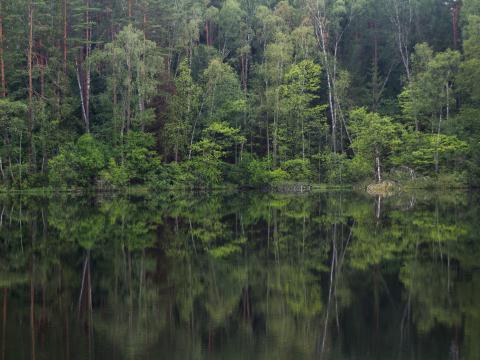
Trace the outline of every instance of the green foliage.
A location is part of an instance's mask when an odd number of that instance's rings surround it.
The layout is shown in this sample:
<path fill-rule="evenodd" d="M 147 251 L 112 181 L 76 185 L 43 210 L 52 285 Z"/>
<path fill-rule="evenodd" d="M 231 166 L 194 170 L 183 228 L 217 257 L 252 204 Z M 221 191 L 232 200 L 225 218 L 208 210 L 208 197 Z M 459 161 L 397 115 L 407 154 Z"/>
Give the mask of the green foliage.
<path fill-rule="evenodd" d="M 313 171 L 311 170 L 311 166 L 309 160 L 299 159 L 292 159 L 282 163 L 281 168 L 283 170 L 288 174 L 288 178 L 292 180 L 299 181 L 307 181 L 307 182 L 311 180 L 313 176 Z"/>
<path fill-rule="evenodd" d="M 104 146 L 90 134 L 85 134 L 78 139 L 76 143 L 70 143 L 61 148 L 59 154 L 49 161 L 50 172 L 49 177 L 50 184 L 55 187 L 61 188 L 80 187 L 87 187 L 95 185 L 96 180 L 101 170 L 105 169 L 106 163 L 106 156 Z"/>
<path fill-rule="evenodd" d="M 169 152 L 173 153 L 174 161 L 178 161 L 186 156 L 190 139 L 190 134 L 199 114 L 200 100 L 200 95 L 201 89 L 192 79 L 191 71 L 189 67 L 186 59 L 180 63 L 179 72 L 174 81 L 175 87 L 175 92 L 171 97 L 169 103 L 169 109 L 167 122 L 165 125 L 165 139 Z"/>
<path fill-rule="evenodd" d="M 463 90 L 470 99 L 477 102 L 480 101 L 480 31 L 480 14 L 468 14 L 466 21 L 467 24 L 464 29 L 465 38 L 464 43 L 464 55 L 465 59 L 462 63 L 458 81 L 460 89 Z"/>
<path fill-rule="evenodd" d="M 355 152 L 356 156 L 361 157 L 370 162 L 371 166 L 377 172 L 377 176 L 380 180 L 381 175 L 379 169 L 385 166 L 385 162 L 392 153 L 401 143 L 400 137 L 401 129 L 390 118 L 381 116 L 378 114 L 368 112 L 363 108 L 352 111 L 350 114 L 350 127 L 353 138 L 351 145 Z"/>
<path fill-rule="evenodd" d="M 155 140 L 152 134 L 133 131 L 129 131 L 125 137 L 123 146 L 119 150 L 120 153 L 117 155 L 117 159 L 110 158 L 108 166 L 102 173 L 102 180 L 115 187 L 120 187 L 129 184 L 144 184 L 157 176 L 161 166 L 161 161 L 157 154 L 153 149 Z"/>
<path fill-rule="evenodd" d="M 247 155 L 241 161 L 237 167 L 235 172 L 236 178 L 239 184 L 246 187 L 252 187 L 262 189 L 268 188 L 276 183 L 282 182 L 288 179 L 288 173 L 280 168 L 273 170 L 271 162 L 266 159 L 260 159 Z"/>
<path fill-rule="evenodd" d="M 26 121 L 27 107 L 23 102 L 18 101 L 14 101 L 8 99 L 0 99 L 0 130 L 2 133 L 2 145 L 0 148 L 0 156 L 1 184 L 10 186 L 21 187 L 27 172 L 26 163 L 25 159 L 22 159 L 22 147 L 27 146 L 25 141 L 27 137 L 27 125 Z"/>
<path fill-rule="evenodd" d="M 472 186 L 480 182 L 480 130 L 476 127 L 480 102 L 480 6 L 476 0 L 436 2 L 432 0 L 401 1 L 337 0 L 319 2 L 271 1 L 123 0 L 106 4 L 105 0 L 31 1 L 0 1 L 2 35 L 0 39 L 0 61 L 2 74 L 0 84 L 0 185 L 2 189 L 50 186 L 91 186 L 95 182 L 109 189 L 134 185 L 166 187 L 213 187 L 225 183 L 247 186 L 269 187 L 272 183 L 287 180 L 336 183 L 353 183 L 375 177 L 380 180 L 382 173 L 409 171 L 433 178 L 447 174 L 464 174 Z M 85 131 L 101 142 L 105 160 L 82 180 L 82 172 L 88 165 L 78 165 L 71 157 Z"/>
<path fill-rule="evenodd" d="M 356 156 L 350 159 L 344 154 L 340 154 L 328 152 L 315 155 L 319 164 L 318 169 L 321 181 L 331 184 L 349 184 L 362 181 L 372 177 L 373 170 L 370 162 L 363 157 L 359 156 Z"/>
<path fill-rule="evenodd" d="M 234 124 L 235 118 L 244 111 L 246 104 L 240 88 L 240 84 L 237 76 L 233 70 L 229 65 L 224 63 L 219 59 L 212 59 L 209 64 L 208 68 L 203 72 L 203 84 L 205 109 L 207 125 L 214 121 L 228 121 L 230 125 Z"/>
<path fill-rule="evenodd" d="M 153 117 L 145 113 L 147 104 L 157 92 L 158 82 L 158 76 L 161 64 L 161 60 L 156 43 L 145 39 L 145 35 L 130 24 L 122 29 L 117 35 L 113 42 L 106 44 L 104 49 L 95 52 L 90 61 L 94 64 L 107 66 L 108 75 L 106 79 L 109 105 L 113 102 L 111 126 L 115 137 L 122 136 L 131 129 L 143 129 Z"/>
<path fill-rule="evenodd" d="M 220 185 L 223 178 L 222 163 L 218 156 L 214 153 L 210 152 L 200 156 L 196 156 L 189 160 L 185 161 L 182 165 L 183 172 L 188 174 L 187 181 L 188 187 L 199 189 L 206 189 Z"/>
<path fill-rule="evenodd" d="M 426 134 L 418 132 L 405 132 L 403 136 L 403 144 L 400 151 L 398 151 L 398 155 L 392 157 L 392 162 L 396 165 L 403 165 L 411 168 L 418 172 L 425 174 L 431 173 L 434 169 L 436 160 L 437 153 L 440 162 L 446 166 L 451 165 L 455 165 L 455 160 L 460 159 L 467 149 L 467 144 L 459 139 L 455 136 L 440 134 Z"/>
<path fill-rule="evenodd" d="M 110 158 L 107 165 L 106 169 L 102 170 L 100 174 L 100 178 L 105 184 L 105 186 L 111 186 L 115 188 L 119 188 L 127 186 L 129 181 L 129 175 L 127 170 L 124 165 L 117 164 L 114 158 Z"/>

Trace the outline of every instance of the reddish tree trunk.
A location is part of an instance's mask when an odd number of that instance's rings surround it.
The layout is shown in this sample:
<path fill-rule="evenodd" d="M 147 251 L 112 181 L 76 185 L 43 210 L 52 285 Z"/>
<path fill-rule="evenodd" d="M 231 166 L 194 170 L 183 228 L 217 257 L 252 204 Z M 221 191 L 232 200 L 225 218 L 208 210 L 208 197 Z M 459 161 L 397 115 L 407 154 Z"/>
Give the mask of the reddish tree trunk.
<path fill-rule="evenodd" d="M 3 52 L 4 54 L 3 45 L 3 5 L 1 0 L 0 1 L 0 96 L 4 98 L 6 95 L 5 71 Z"/>
<path fill-rule="evenodd" d="M 458 21 L 460 9 L 460 5 L 459 3 L 455 3 L 452 8 L 451 10 L 452 16 L 452 24 L 453 44 L 453 48 L 457 50 L 458 38 Z"/>
<path fill-rule="evenodd" d="M 206 41 L 208 47 L 210 45 L 209 30 L 209 21 L 207 20 L 205 24 L 205 29 Z"/>
<path fill-rule="evenodd" d="M 64 71 L 65 75 L 67 72 L 67 57 L 68 47 L 67 43 L 68 35 L 68 27 L 67 29 L 68 22 L 67 13 L 68 15 L 67 0 L 64 0 L 63 16 L 64 18 L 63 39 L 63 51 Z"/>
<path fill-rule="evenodd" d="M 35 164 L 34 163 L 34 153 L 33 130 L 34 123 L 33 104 L 33 68 L 32 70 L 33 61 L 33 5 L 31 1 L 28 9 L 29 27 L 28 56 L 28 88 L 28 115 L 29 120 L 28 129 L 28 133 L 30 145 L 29 150 L 29 160 L 31 165 Z"/>

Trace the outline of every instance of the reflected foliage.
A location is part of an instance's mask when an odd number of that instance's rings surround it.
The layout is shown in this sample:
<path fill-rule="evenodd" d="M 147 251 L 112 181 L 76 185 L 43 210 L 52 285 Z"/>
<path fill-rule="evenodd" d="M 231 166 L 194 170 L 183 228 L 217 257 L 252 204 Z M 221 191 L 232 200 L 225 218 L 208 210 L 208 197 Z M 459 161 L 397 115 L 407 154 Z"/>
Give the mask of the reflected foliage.
<path fill-rule="evenodd" d="M 476 227 L 479 211 L 477 194 L 455 193 L 399 195 L 391 198 L 368 198 L 364 195 L 346 192 L 299 195 L 236 193 L 165 193 L 140 196 L 100 195 L 92 197 L 70 195 L 51 197 L 0 197 L 0 296 L 2 303 L 0 350 L 6 359 L 35 357 L 52 359 L 108 357 L 138 359 L 169 355 L 171 359 L 230 358 L 288 359 L 295 358 L 377 359 L 395 356 L 399 358 L 439 358 L 448 353 L 474 359 L 479 350 L 480 322 L 478 259 L 480 248 Z"/>

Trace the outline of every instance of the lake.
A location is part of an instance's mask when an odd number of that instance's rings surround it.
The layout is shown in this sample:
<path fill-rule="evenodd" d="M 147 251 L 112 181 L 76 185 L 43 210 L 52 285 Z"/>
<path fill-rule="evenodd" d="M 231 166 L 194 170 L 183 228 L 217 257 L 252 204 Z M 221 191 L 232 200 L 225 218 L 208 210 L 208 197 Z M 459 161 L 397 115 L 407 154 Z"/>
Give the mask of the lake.
<path fill-rule="evenodd" d="M 140 196 L 105 195 L 7 196 L 0 197 L 0 359 L 380 359 L 478 359 L 480 355 L 480 197 L 475 193 L 447 191 L 436 193 L 422 192 L 378 199 L 362 193 L 342 192 L 303 194 L 274 194 L 251 192 L 198 194 L 162 193 Z"/>

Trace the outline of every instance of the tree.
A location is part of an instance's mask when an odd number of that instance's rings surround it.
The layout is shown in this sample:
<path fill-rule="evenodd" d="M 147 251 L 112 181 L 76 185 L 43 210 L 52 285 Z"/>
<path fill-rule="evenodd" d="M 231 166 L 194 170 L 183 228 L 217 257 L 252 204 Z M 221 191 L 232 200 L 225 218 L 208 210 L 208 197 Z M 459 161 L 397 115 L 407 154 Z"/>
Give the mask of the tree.
<path fill-rule="evenodd" d="M 319 2 L 309 1 L 307 4 L 311 19 L 314 27 L 318 45 L 321 52 L 322 65 L 326 73 L 328 94 L 328 99 L 331 127 L 331 139 L 333 152 L 337 152 L 337 126 L 339 121 L 343 121 L 339 125 L 346 127 L 345 121 L 343 116 L 341 100 L 337 90 L 337 80 L 339 72 L 338 59 L 338 55 L 340 44 L 344 36 L 345 31 L 360 8 L 355 0 L 347 1 L 323 1 Z"/>
<path fill-rule="evenodd" d="M 106 162 L 105 151 L 104 146 L 100 143 L 90 134 L 83 134 L 75 144 L 71 143 L 62 147 L 58 155 L 53 158 L 49 161 L 50 171 L 49 176 L 50 184 L 59 188 L 82 187 L 94 186 L 97 179 L 101 171 L 105 168 Z"/>
<path fill-rule="evenodd" d="M 175 91 L 170 97 L 169 106 L 168 119 L 165 128 L 165 139 L 168 150 L 173 152 L 175 162 L 178 162 L 181 158 L 185 156 L 189 145 L 190 135 L 195 123 L 200 115 L 200 100 L 201 90 L 200 86 L 195 83 L 191 75 L 191 70 L 186 59 L 181 62 L 179 67 L 178 74 L 174 81 Z"/>
<path fill-rule="evenodd" d="M 265 62 L 262 68 L 262 74 L 265 79 L 265 97 L 267 109 L 270 114 L 269 118 L 273 120 L 272 125 L 272 144 L 271 142 L 273 165 L 278 166 L 278 157 L 282 151 L 281 146 L 282 135 L 281 130 L 285 128 L 280 125 L 280 121 L 282 120 L 281 97 L 282 86 L 285 80 L 285 75 L 289 67 L 292 63 L 293 48 L 290 40 L 284 33 L 277 33 L 275 42 L 268 44 L 265 53 Z M 267 145 L 270 149 L 270 142 L 267 134 Z M 267 124 L 268 128 L 271 125 Z"/>
<path fill-rule="evenodd" d="M 282 100 L 288 114 L 287 116 L 294 121 L 294 125 L 290 131 L 291 136 L 290 141 L 292 144 L 293 156 L 298 156 L 298 145 L 301 144 L 301 156 L 304 161 L 307 154 L 311 156 L 310 146 L 307 150 L 307 142 L 310 143 L 309 139 L 314 139 L 319 136 L 321 124 L 315 124 L 314 121 L 321 117 L 321 113 L 325 107 L 320 105 L 315 105 L 319 100 L 318 94 L 320 87 L 320 81 L 321 67 L 310 60 L 304 60 L 291 66 L 285 75 L 285 80 L 286 84 L 281 87 Z"/>
<path fill-rule="evenodd" d="M 153 116 L 151 112 L 146 107 L 157 91 L 158 77 L 161 69 L 160 65 L 161 59 L 155 43 L 146 39 L 141 31 L 134 29 L 132 25 L 127 25 L 117 36 L 113 42 L 107 44 L 104 49 L 97 52 L 92 62 L 105 65 L 106 70 L 103 74 L 107 76 L 106 80 L 109 97 L 112 101 L 113 122 L 111 126 L 115 140 L 120 133 L 120 142 L 125 134 L 131 129 L 139 129 L 143 131 Z"/>
<path fill-rule="evenodd" d="M 356 155 L 367 159 L 375 170 L 376 178 L 378 182 L 382 182 L 382 168 L 385 168 L 388 157 L 400 143 L 400 130 L 398 126 L 394 124 L 391 118 L 381 116 L 375 113 L 369 113 L 363 108 L 350 112 L 350 127 L 352 135 L 352 141 L 351 146 L 355 151 Z"/>
<path fill-rule="evenodd" d="M 415 71 L 406 93 L 402 94 L 406 99 L 403 104 L 404 112 L 411 117 L 415 118 L 415 128 L 419 130 L 419 117 L 423 116 L 428 121 L 430 121 L 430 131 L 436 133 L 440 145 L 440 140 L 443 121 L 449 121 L 451 112 L 451 107 L 455 100 L 454 85 L 454 80 L 458 72 L 458 68 L 460 64 L 460 54 L 456 51 L 449 50 L 434 55 L 431 49 L 425 44 L 419 44 L 416 47 L 413 57 L 413 64 Z M 438 172 L 438 153 L 436 153 L 436 162 L 435 171 Z M 436 123 L 431 120 L 437 119 Z"/>
<path fill-rule="evenodd" d="M 464 51 L 464 60 L 460 66 L 460 73 L 458 79 L 460 89 L 465 92 L 470 99 L 475 102 L 480 102 L 480 29 L 480 15 L 475 15 L 471 14 L 467 16 L 466 23 L 467 23 L 464 29 L 464 41 L 463 45 Z"/>
<path fill-rule="evenodd" d="M 240 31 L 242 20 L 244 13 L 240 7 L 240 4 L 235 0 L 226 0 L 224 3 L 218 14 L 218 23 L 221 36 L 219 39 L 219 49 L 224 56 L 231 52 L 234 52 L 238 47 L 240 40 Z"/>
<path fill-rule="evenodd" d="M 6 82 L 5 77 L 4 52 L 4 45 L 3 24 L 3 2 L 4 1 L 0 0 L 0 96 L 4 98 L 5 96 L 6 98 Z"/>
<path fill-rule="evenodd" d="M 0 148 L 0 173 L 3 184 L 22 185 L 23 176 L 22 172 L 25 160 L 23 154 L 26 137 L 24 136 L 28 134 L 26 116 L 28 112 L 28 108 L 25 103 L 18 101 L 12 101 L 8 99 L 0 99 L 0 127 L 2 135 L 2 145 Z"/>

